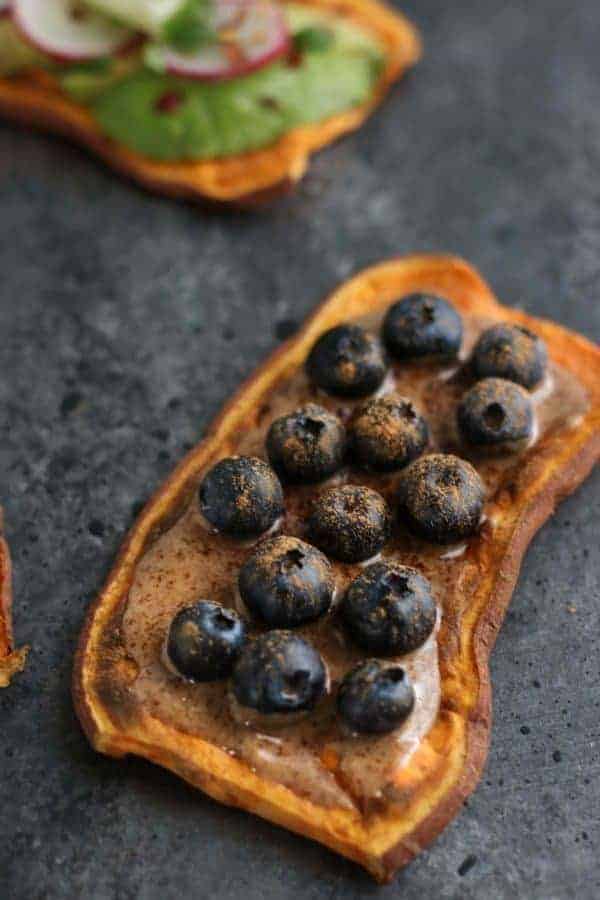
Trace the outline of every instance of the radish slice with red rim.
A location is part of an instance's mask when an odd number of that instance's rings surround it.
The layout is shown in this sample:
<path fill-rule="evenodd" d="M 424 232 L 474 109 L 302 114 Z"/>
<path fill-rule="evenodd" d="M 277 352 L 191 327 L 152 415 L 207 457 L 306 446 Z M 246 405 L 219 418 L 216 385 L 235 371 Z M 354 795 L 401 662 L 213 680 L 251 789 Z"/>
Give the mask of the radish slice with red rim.
<path fill-rule="evenodd" d="M 133 43 L 133 32 L 113 23 L 108 19 L 86 9 L 73 0 L 12 0 L 10 7 L 14 23 L 25 39 L 37 49 L 59 61 L 68 62 L 79 62 L 109 56 L 119 52 Z"/>
<path fill-rule="evenodd" d="M 280 8 L 267 0 L 227 0 L 227 2 L 218 2 L 216 14 L 219 30 L 219 42 L 202 48 L 193 54 L 182 54 L 163 47 L 161 59 L 164 69 L 171 74 L 199 80 L 217 80 L 234 78 L 262 67 L 289 51 L 290 39 L 286 21 Z"/>

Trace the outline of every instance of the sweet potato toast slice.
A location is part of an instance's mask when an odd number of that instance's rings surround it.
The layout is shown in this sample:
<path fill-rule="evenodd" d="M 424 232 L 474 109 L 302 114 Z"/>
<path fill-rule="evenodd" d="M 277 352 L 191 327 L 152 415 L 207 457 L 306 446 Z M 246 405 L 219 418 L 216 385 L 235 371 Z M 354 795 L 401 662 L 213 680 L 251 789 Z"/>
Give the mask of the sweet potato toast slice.
<path fill-rule="evenodd" d="M 8 686 L 12 677 L 24 668 L 27 654 L 27 647 L 16 651 L 13 645 L 12 622 L 11 609 L 12 601 L 11 563 L 8 545 L 2 534 L 2 512 L 0 508 L 0 688 Z"/>
<path fill-rule="evenodd" d="M 292 187 L 304 176 L 311 155 L 347 132 L 357 129 L 383 99 L 390 87 L 406 70 L 417 62 L 421 54 L 421 43 L 418 33 L 405 17 L 376 0 L 302 0 L 309 5 L 332 11 L 363 26 L 376 35 L 384 48 L 386 63 L 371 101 L 321 122 L 293 129 L 271 146 L 258 151 L 221 159 L 192 162 L 157 162 L 129 150 L 104 136 L 89 112 L 60 93 L 50 79 L 33 74 L 17 78 L 0 78 L 0 114 L 20 123 L 62 135 L 85 147 L 112 167 L 150 190 L 176 198 L 249 206 L 263 203 Z"/>
<path fill-rule="evenodd" d="M 88 613 L 75 660 L 73 688 L 76 710 L 94 748 L 109 755 L 137 754 L 166 767 L 221 802 L 241 807 L 322 843 L 363 865 L 378 881 L 386 881 L 438 835 L 476 785 L 486 759 L 491 723 L 491 693 L 488 658 L 511 596 L 527 544 L 558 503 L 584 479 L 600 455 L 600 350 L 582 337 L 555 324 L 500 305 L 479 275 L 462 260 L 441 256 L 419 256 L 389 261 L 366 270 L 339 287 L 315 312 L 299 333 L 268 359 L 243 386 L 214 423 L 205 439 L 189 453 L 147 506 L 128 536 L 102 592 Z M 438 642 L 442 700 L 432 728 L 393 778 L 393 803 L 369 810 L 323 805 L 268 777 L 199 735 L 177 728 L 135 697 L 137 666 L 125 650 L 121 626 L 142 559 L 174 525 L 190 502 L 204 470 L 222 456 L 235 453 L 242 434 L 257 422 L 270 396 L 302 367 L 309 350 L 320 333 L 341 322 L 381 314 L 396 298 L 415 291 L 429 291 L 447 298 L 462 315 L 486 322 L 502 320 L 527 325 L 546 340 L 551 361 L 577 383 L 586 399 L 584 410 L 560 422 L 523 455 L 508 472 L 486 504 L 486 522 L 463 555 L 452 560 L 445 596 L 439 598 L 443 610 Z"/>

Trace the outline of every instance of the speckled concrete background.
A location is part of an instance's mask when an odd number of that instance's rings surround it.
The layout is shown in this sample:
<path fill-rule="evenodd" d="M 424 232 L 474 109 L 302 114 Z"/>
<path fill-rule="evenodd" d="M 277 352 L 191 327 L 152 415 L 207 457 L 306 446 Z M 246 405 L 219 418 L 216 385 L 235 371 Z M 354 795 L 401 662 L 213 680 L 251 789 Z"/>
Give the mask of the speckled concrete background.
<path fill-rule="evenodd" d="M 490 758 L 481 786 L 443 836 L 390 886 L 379 890 L 359 869 L 320 848 L 240 812 L 222 808 L 150 764 L 104 760 L 90 751 L 72 711 L 68 689 L 73 651 L 86 606 L 97 591 L 136 511 L 251 368 L 343 277 L 382 257 L 418 250 L 454 250 L 480 267 L 505 302 L 517 304 L 600 338 L 600 8 L 595 0 L 496 0 L 408 1 L 403 5 L 423 29 L 428 55 L 363 131 L 322 154 L 297 195 L 261 216 L 210 216 L 187 206 L 152 198 L 117 180 L 73 148 L 3 126 L 0 130 L 0 325 L 1 493 L 14 555 L 17 633 L 33 647 L 27 672 L 0 699 L 0 898 L 58 898 L 168 900 L 172 898 L 342 898 L 585 900 L 600 897 L 599 625 L 600 577 L 597 536 L 600 487 L 598 471 L 561 509 L 533 544 L 492 662 L 496 710 Z"/>

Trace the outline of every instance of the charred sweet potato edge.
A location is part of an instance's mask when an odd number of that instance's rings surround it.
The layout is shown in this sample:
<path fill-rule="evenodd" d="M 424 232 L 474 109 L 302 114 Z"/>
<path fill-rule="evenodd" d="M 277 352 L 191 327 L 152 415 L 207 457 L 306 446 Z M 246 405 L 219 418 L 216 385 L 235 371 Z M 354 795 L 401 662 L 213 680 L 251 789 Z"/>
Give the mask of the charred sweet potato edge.
<path fill-rule="evenodd" d="M 12 582 L 11 561 L 8 545 L 3 536 L 3 522 L 2 511 L 0 508 L 0 688 L 8 686 L 13 675 L 19 672 L 24 668 L 27 652 L 27 647 L 14 651 L 13 640 L 12 617 Z"/>
<path fill-rule="evenodd" d="M 102 592 L 88 613 L 76 656 L 73 685 L 75 706 L 89 739 L 98 750 L 116 757 L 131 752 L 163 765 L 223 803 L 241 807 L 323 843 L 366 867 L 378 881 L 386 881 L 437 836 L 458 810 L 479 779 L 487 753 L 491 721 L 491 693 L 488 658 L 514 588 L 523 556 L 531 538 L 561 500 L 581 483 L 600 455 L 600 350 L 584 338 L 552 323 L 500 305 L 479 275 L 461 259 L 439 256 L 415 256 L 370 267 L 341 286 L 317 309 L 297 335 L 275 352 L 244 384 L 215 421 L 204 440 L 189 453 L 149 503 L 127 537 Z M 317 336 L 335 324 L 383 309 L 397 297 L 417 290 L 432 291 L 450 299 L 460 312 L 528 325 L 546 340 L 551 358 L 576 376 L 589 392 L 589 409 L 578 425 L 551 443 L 529 474 L 517 502 L 508 502 L 494 528 L 494 540 L 482 551 L 485 575 L 458 627 L 450 621 L 443 624 L 439 639 L 443 699 L 436 724 L 394 782 L 405 802 L 364 819 L 360 813 L 320 807 L 286 788 L 256 775 L 242 762 L 197 737 L 177 732 L 144 712 L 128 717 L 123 708 L 108 702 L 105 687 L 109 661 L 102 658 L 101 645 L 119 607 L 124 603 L 138 563 L 151 541 L 164 530 L 185 501 L 200 470 L 230 451 L 236 434 L 278 382 L 299 368 Z M 116 666 L 109 676 L 115 697 L 127 695 L 122 674 Z"/>
<path fill-rule="evenodd" d="M 177 198 L 247 206 L 261 205 L 290 188 L 301 179 L 307 168 L 310 156 L 345 133 L 356 130 L 382 100 L 392 84 L 409 67 L 416 63 L 421 53 L 421 43 L 417 32 L 405 17 L 376 0 L 301 0 L 309 5 L 335 12 L 364 26 L 378 36 L 386 51 L 387 62 L 370 102 L 316 124 L 296 128 L 286 134 L 273 145 L 258 151 L 224 159 L 174 163 L 153 161 L 117 144 L 103 135 L 89 112 L 60 93 L 51 79 L 35 72 L 21 77 L 0 79 L 0 114 L 27 126 L 32 126 L 64 136 L 87 148 L 116 170 L 152 191 Z"/>

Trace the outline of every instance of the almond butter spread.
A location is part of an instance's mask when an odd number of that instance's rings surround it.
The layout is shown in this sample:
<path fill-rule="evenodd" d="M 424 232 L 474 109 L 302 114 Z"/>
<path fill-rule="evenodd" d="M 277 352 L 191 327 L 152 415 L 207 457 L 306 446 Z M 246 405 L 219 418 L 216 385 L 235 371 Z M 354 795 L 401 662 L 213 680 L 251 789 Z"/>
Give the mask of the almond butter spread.
<path fill-rule="evenodd" d="M 361 737 L 346 733 L 335 714 L 335 689 L 348 669 L 366 655 L 343 633 L 334 609 L 318 621 L 298 629 L 320 651 L 328 668 L 330 691 L 312 713 L 283 725 L 266 717 L 248 717 L 231 703 L 227 682 L 193 684 L 185 682 L 163 664 L 162 649 L 171 619 L 179 609 L 202 598 L 241 608 L 236 586 L 238 573 L 252 546 L 211 532 L 201 516 L 196 493 L 177 521 L 156 538 L 139 564 L 122 615 L 120 634 L 135 674 L 130 683 L 128 701 L 179 730 L 199 736 L 227 750 L 263 776 L 278 782 L 324 806 L 368 809 L 394 800 L 393 774 L 403 766 L 434 723 L 440 703 L 440 680 L 436 629 L 422 647 L 397 659 L 413 681 L 417 702 L 403 726 L 383 737 Z M 551 362 L 545 381 L 532 394 L 536 423 L 533 443 L 521 453 L 498 457 L 473 454 L 460 442 L 456 427 L 456 409 L 461 396 L 473 380 L 463 364 L 481 331 L 492 323 L 487 320 L 466 318 L 461 363 L 446 368 L 393 364 L 379 394 L 395 391 L 411 400 L 430 426 L 431 438 L 427 451 L 453 452 L 471 460 L 487 485 L 488 503 L 479 535 L 462 546 L 440 547 L 410 537 L 398 523 L 380 556 L 418 568 L 431 582 L 440 609 L 439 624 L 448 587 L 460 584 L 462 570 L 474 549 L 494 528 L 493 508 L 517 476 L 526 454 L 542 452 L 544 437 L 559 430 L 573 429 L 589 403 L 583 387 L 568 373 Z M 264 456 L 265 433 L 273 419 L 313 400 L 333 410 L 347 423 L 359 401 L 342 401 L 314 390 L 302 370 L 281 382 L 236 444 L 227 449 L 232 454 Z M 382 493 L 395 510 L 394 494 L 399 474 L 373 475 L 346 467 L 320 486 L 285 486 L 285 514 L 274 530 L 306 538 L 305 523 L 310 500 L 324 486 L 348 483 L 366 484 Z M 338 598 L 362 567 L 334 562 Z M 379 317 L 360 322 L 374 330 L 380 326 Z"/>

